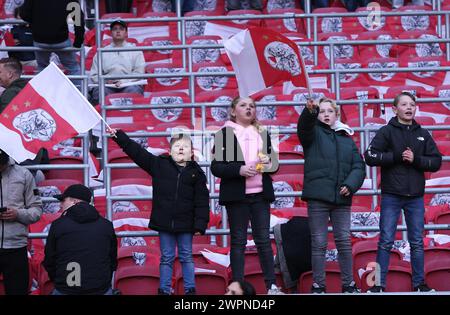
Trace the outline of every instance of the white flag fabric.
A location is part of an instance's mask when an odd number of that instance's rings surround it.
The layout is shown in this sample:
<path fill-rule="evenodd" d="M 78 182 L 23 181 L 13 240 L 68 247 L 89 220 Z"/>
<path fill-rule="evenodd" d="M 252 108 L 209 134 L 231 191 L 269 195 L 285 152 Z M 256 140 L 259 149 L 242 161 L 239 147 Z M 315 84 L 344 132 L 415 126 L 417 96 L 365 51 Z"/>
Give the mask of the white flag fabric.
<path fill-rule="evenodd" d="M 0 148 L 9 154 L 12 158 L 18 162 L 34 158 L 41 147 L 49 149 L 62 141 L 88 131 L 100 122 L 101 117 L 95 109 L 73 84 L 54 63 L 50 63 L 47 67 L 26 84 L 22 91 L 13 99 L 0 116 Z"/>
<path fill-rule="evenodd" d="M 286 37 L 278 33 L 265 28 L 257 27 L 251 27 L 240 32 L 229 39 L 224 41 L 224 48 L 233 66 L 238 84 L 240 97 L 246 97 L 281 82 L 291 81 L 296 87 L 304 87 L 310 89 L 307 73 L 299 50 L 297 44 Z"/>

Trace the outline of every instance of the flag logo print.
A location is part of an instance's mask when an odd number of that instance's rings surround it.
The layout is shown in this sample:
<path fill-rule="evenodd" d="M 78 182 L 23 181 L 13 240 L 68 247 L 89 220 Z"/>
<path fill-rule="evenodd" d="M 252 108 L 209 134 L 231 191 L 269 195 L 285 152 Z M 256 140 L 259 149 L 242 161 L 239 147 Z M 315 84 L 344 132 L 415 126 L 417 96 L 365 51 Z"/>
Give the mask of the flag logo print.
<path fill-rule="evenodd" d="M 54 118 L 46 111 L 42 109 L 35 109 L 30 111 L 21 113 L 16 116 L 13 121 L 13 125 L 16 129 L 20 131 L 22 136 L 25 141 L 29 142 L 37 139 L 41 141 L 46 142 L 50 141 L 52 137 L 56 131 L 56 122 Z"/>
<path fill-rule="evenodd" d="M 290 46 L 286 44 L 281 42 L 276 41 L 268 44 L 265 48 L 264 52 L 264 56 L 267 62 L 274 68 L 278 70 L 286 71 L 290 73 L 295 76 L 301 73 L 300 63 L 298 58 L 294 50 Z"/>

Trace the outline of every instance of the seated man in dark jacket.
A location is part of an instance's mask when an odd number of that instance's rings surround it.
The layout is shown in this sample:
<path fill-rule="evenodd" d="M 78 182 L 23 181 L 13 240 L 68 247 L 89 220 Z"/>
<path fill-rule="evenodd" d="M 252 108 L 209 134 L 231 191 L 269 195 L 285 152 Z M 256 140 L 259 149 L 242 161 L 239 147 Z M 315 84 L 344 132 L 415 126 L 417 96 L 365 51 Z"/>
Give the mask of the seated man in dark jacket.
<path fill-rule="evenodd" d="M 45 248 L 45 258 L 43 264 L 55 286 L 54 295 L 84 294 L 89 295 L 112 295 L 111 284 L 112 276 L 117 266 L 117 239 L 111 222 L 100 216 L 97 210 L 89 204 L 93 195 L 88 188 L 79 184 L 68 187 L 62 194 L 53 196 L 62 202 L 61 207 L 64 211 L 61 217 L 53 222 L 50 228 Z"/>
<path fill-rule="evenodd" d="M 381 166 L 381 202 L 380 237 L 378 242 L 377 263 L 380 272 L 375 284 L 368 292 L 383 292 L 386 287 L 386 278 L 389 264 L 390 254 L 394 241 L 397 228 L 397 224 L 402 208 L 404 212 L 408 233 L 408 240 L 411 250 L 412 281 L 414 291 L 421 292 L 434 291 L 425 284 L 424 269 L 424 246 L 423 242 L 424 220 L 424 204 L 425 172 L 434 172 L 440 169 L 442 157 L 436 145 L 429 132 L 421 127 L 414 119 L 416 111 L 415 96 L 407 92 L 402 92 L 394 98 L 393 110 L 397 117 L 392 117 L 387 125 L 379 129 L 365 153 L 365 159 L 368 166 Z"/>
<path fill-rule="evenodd" d="M 0 113 L 4 110 L 14 97 L 26 86 L 27 80 L 21 78 L 22 72 L 22 65 L 17 59 L 13 58 L 4 58 L 0 60 L 0 86 L 5 89 L 0 96 Z"/>

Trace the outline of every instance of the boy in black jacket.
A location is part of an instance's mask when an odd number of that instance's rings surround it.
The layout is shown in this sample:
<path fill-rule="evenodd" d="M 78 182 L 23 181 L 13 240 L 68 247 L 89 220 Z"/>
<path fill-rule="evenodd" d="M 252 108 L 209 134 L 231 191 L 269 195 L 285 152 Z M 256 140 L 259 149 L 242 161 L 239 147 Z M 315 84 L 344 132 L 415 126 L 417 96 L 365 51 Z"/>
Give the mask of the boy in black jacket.
<path fill-rule="evenodd" d="M 168 296 L 172 291 L 171 287 L 173 264 L 175 257 L 175 247 L 178 246 L 178 251 L 182 268 L 185 294 L 195 294 L 194 267 L 192 255 L 192 248 L 193 234 L 198 235 L 204 234 L 209 220 L 209 194 L 206 184 L 206 177 L 202 169 L 192 158 L 192 142 L 189 136 L 181 134 L 172 137 L 170 144 L 170 155 L 156 156 L 150 153 L 128 137 L 123 131 L 113 129 L 109 130 L 114 140 L 135 163 L 152 176 L 153 182 L 153 207 L 149 224 L 149 228 L 159 231 L 161 256 L 160 265 L 160 287 L 157 293 Z"/>
<path fill-rule="evenodd" d="M 393 110 L 396 116 L 391 119 L 388 124 L 379 130 L 365 153 L 366 163 L 370 166 L 381 166 L 381 203 L 380 236 L 378 244 L 377 261 L 380 278 L 368 292 L 384 292 L 386 285 L 386 279 L 389 263 L 389 256 L 395 237 L 399 215 L 402 209 L 404 210 L 408 232 L 408 240 L 410 244 L 414 291 L 423 292 L 433 291 L 424 283 L 424 254 L 423 245 L 424 215 L 424 202 L 423 198 L 425 183 L 424 172 L 434 172 L 440 169 L 442 157 L 436 145 L 428 131 L 415 122 L 414 118 L 416 110 L 415 97 L 407 92 L 402 92 L 394 98 Z"/>

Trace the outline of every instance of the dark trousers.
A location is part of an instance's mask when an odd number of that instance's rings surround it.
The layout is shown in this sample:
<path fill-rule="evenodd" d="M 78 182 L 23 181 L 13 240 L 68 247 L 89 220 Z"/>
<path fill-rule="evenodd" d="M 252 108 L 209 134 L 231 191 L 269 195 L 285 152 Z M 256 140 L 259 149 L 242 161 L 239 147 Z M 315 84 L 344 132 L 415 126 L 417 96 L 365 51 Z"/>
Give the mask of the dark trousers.
<path fill-rule="evenodd" d="M 6 295 L 27 295 L 29 287 L 29 271 L 27 253 L 27 247 L 12 249 L 0 249 L 0 271 L 3 275 L 3 279 L 5 290 Z"/>
<path fill-rule="evenodd" d="M 133 0 L 106 0 L 105 2 L 106 8 L 106 12 L 109 13 L 118 13 L 127 12 L 127 13 L 131 11 L 132 1 Z"/>
<path fill-rule="evenodd" d="M 244 280 L 245 253 L 245 249 L 247 241 L 247 231 L 249 220 L 251 223 L 252 233 L 257 249 L 260 263 L 264 276 L 266 287 L 270 288 L 272 284 L 275 284 L 274 261 L 269 232 L 270 224 L 270 205 L 268 201 L 264 200 L 261 193 L 247 195 L 245 200 L 240 202 L 230 203 L 226 207 L 230 229 L 231 241 L 231 247 L 230 258 L 233 280 Z"/>

